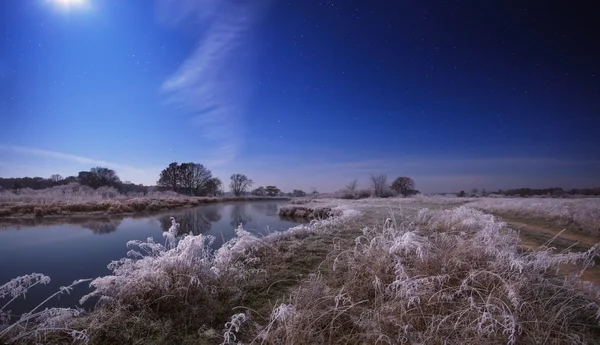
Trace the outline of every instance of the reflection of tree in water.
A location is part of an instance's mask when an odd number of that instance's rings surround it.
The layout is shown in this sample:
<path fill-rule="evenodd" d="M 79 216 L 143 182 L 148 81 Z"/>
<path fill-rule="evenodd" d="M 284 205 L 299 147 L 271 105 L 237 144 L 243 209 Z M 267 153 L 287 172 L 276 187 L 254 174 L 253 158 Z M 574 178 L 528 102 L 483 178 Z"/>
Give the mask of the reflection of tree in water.
<path fill-rule="evenodd" d="M 173 216 L 180 225 L 178 235 L 187 234 L 191 232 L 194 236 L 208 232 L 212 228 L 212 223 L 220 220 L 221 216 L 216 208 L 205 208 L 200 211 L 196 211 L 181 213 Z M 163 231 L 168 231 L 171 226 L 170 216 L 165 216 L 158 218 Z"/>
<path fill-rule="evenodd" d="M 252 205 L 252 206 L 255 210 L 268 216 L 277 216 L 278 214 L 278 207 L 276 203 L 255 203 L 250 205 Z"/>
<path fill-rule="evenodd" d="M 97 220 L 89 221 L 80 225 L 82 226 L 80 227 L 92 230 L 93 233 L 98 234 L 106 234 L 114 231 L 118 228 L 122 221 L 122 219 L 99 219 Z"/>
<path fill-rule="evenodd" d="M 245 204 L 237 203 L 239 204 L 234 204 L 232 209 L 231 216 L 231 220 L 230 224 L 235 228 L 236 228 L 241 224 L 245 225 L 250 222 L 252 221 L 252 217 L 246 212 L 247 204 L 243 203 Z"/>

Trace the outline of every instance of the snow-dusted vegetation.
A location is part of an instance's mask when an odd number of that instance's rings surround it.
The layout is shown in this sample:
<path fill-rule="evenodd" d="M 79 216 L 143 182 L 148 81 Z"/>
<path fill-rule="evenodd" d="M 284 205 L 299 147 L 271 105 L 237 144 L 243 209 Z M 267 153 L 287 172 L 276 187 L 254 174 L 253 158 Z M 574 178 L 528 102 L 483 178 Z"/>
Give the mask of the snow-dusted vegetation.
<path fill-rule="evenodd" d="M 497 198 L 493 199 L 484 198 L 478 199 L 466 205 L 479 209 L 503 215 L 510 215 L 522 217 L 535 217 L 556 223 L 560 226 L 572 226 L 592 235 L 600 235 L 600 198 L 563 199 L 551 198 Z"/>
<path fill-rule="evenodd" d="M 154 211 L 184 207 L 224 201 L 251 200 L 259 200 L 259 197 L 201 197 L 187 196 L 171 191 L 150 191 L 146 193 L 132 192 L 125 194 L 121 194 L 113 187 L 104 186 L 96 189 L 77 183 L 72 183 L 39 190 L 24 188 L 19 190 L 18 194 L 11 190 L 0 190 L 0 217 L 31 217 L 64 216 L 87 213 L 114 214 L 122 214 L 146 211 Z"/>
<path fill-rule="evenodd" d="M 421 205 L 443 205 L 442 200 L 418 203 L 409 199 L 344 201 L 324 199 L 300 206 L 310 208 L 317 205 L 331 209 L 330 217 L 317 219 L 282 232 L 257 238 L 239 226 L 237 236 L 215 251 L 210 250 L 211 236 L 178 236 L 176 219 L 162 240 L 130 241 L 128 257 L 110 263 L 111 275 L 90 281 L 94 291 L 81 300 L 93 311 L 87 312 L 77 309 L 52 310 L 36 318 L 8 319 L 7 308 L 1 307 L 0 340 L 10 342 L 142 343 L 251 344 L 343 344 L 352 343 L 379 344 L 447 343 L 452 344 L 597 343 L 600 338 L 600 287 L 581 280 L 579 274 L 593 264 L 598 255 L 597 245 L 582 253 L 556 252 L 548 245 L 532 251 L 521 248 L 517 233 L 491 215 L 466 206 L 429 209 Z M 47 278 L 36 280 L 18 279 L 0 287 L 0 300 L 13 298 Z"/>

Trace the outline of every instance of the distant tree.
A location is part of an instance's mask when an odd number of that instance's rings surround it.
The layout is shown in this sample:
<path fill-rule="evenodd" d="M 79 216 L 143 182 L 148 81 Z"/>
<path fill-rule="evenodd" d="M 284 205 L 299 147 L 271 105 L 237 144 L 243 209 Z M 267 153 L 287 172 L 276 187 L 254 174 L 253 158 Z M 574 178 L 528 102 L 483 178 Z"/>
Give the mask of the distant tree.
<path fill-rule="evenodd" d="M 15 194 L 19 194 L 20 190 L 24 187 L 23 186 L 20 182 L 16 181 L 14 181 L 12 185 L 12 189 Z"/>
<path fill-rule="evenodd" d="M 90 170 L 90 172 L 97 183 L 97 187 L 92 188 L 98 188 L 104 186 L 118 187 L 121 183 L 120 179 L 114 170 L 108 168 L 102 167 L 95 167 Z"/>
<path fill-rule="evenodd" d="M 293 190 L 292 195 L 294 197 L 304 197 L 306 196 L 306 192 L 305 192 L 301 190 Z"/>
<path fill-rule="evenodd" d="M 383 174 L 378 175 L 376 176 L 371 174 L 370 176 L 374 193 L 376 197 L 384 197 L 386 193 L 387 185 L 387 175 Z"/>
<path fill-rule="evenodd" d="M 73 176 L 70 176 L 66 177 L 64 180 L 60 181 L 64 184 L 68 184 L 72 183 L 77 182 L 77 177 Z"/>
<path fill-rule="evenodd" d="M 221 194 L 222 185 L 222 181 L 217 177 L 212 177 L 207 183 L 207 187 L 208 195 L 210 195 L 214 197 Z"/>
<path fill-rule="evenodd" d="M 275 186 L 266 186 L 265 188 L 265 192 L 267 196 L 278 196 L 281 191 L 280 189 Z"/>
<path fill-rule="evenodd" d="M 412 191 L 414 190 L 415 184 L 413 179 L 409 177 L 398 177 L 397 179 L 392 182 L 391 188 L 399 194 L 403 195 L 405 197 L 411 195 Z"/>
<path fill-rule="evenodd" d="M 358 185 L 358 181 L 357 179 L 353 179 L 347 186 L 346 184 L 346 188 L 347 190 L 352 192 L 355 191 Z"/>
<path fill-rule="evenodd" d="M 479 192 L 480 191 L 476 188 L 473 188 L 471 192 L 472 194 L 472 196 L 477 196 Z"/>
<path fill-rule="evenodd" d="M 82 185 L 88 186 L 94 188 L 98 188 L 99 186 L 99 182 L 94 174 L 88 171 L 81 171 L 80 173 L 79 171 L 77 178 L 77 182 Z"/>
<path fill-rule="evenodd" d="M 212 176 L 212 172 L 201 164 L 190 162 L 188 163 L 182 163 L 178 168 L 180 175 L 180 184 L 182 192 L 189 195 L 207 195 L 208 183 Z"/>
<path fill-rule="evenodd" d="M 252 195 L 257 196 L 264 196 L 266 193 L 265 188 L 261 186 L 251 191 Z"/>
<path fill-rule="evenodd" d="M 160 187 L 172 190 L 179 193 L 196 196 L 214 194 L 214 189 L 211 183 L 212 175 L 211 171 L 201 164 L 191 162 L 178 164 L 177 162 L 173 162 L 161 172 L 157 185 Z"/>
<path fill-rule="evenodd" d="M 486 189 L 484 188 L 482 188 L 481 191 L 481 196 L 485 197 L 488 196 L 488 193 Z"/>
<path fill-rule="evenodd" d="M 157 182 L 157 185 L 160 187 L 166 188 L 171 190 L 177 192 L 179 188 L 181 179 L 179 166 L 177 162 L 174 162 L 169 164 L 167 168 L 163 169 Z"/>
<path fill-rule="evenodd" d="M 466 191 L 462 190 L 456 195 L 459 197 L 465 197 L 465 192 Z"/>
<path fill-rule="evenodd" d="M 246 193 L 248 189 L 253 183 L 254 182 L 245 175 L 236 173 L 237 174 L 232 174 L 230 178 L 231 182 L 230 183 L 230 188 L 234 195 L 236 196 L 240 196 Z"/>
<path fill-rule="evenodd" d="M 53 174 L 52 176 L 51 174 L 50 180 L 55 183 L 59 182 L 59 181 L 63 180 L 63 177 L 59 174 Z"/>

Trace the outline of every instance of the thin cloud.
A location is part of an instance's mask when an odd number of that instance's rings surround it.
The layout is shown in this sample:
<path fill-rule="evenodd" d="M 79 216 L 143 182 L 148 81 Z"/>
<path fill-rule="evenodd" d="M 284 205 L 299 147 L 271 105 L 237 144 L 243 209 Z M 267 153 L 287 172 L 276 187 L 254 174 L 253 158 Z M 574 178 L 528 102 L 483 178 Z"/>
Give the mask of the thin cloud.
<path fill-rule="evenodd" d="M 43 150 L 27 147 L 8 145 L 0 145 L 0 150 L 10 151 L 23 154 L 57 159 L 75 162 L 83 164 L 87 164 L 91 167 L 99 166 L 114 169 L 118 174 L 138 176 L 146 176 L 148 172 L 128 165 L 91 158 L 73 155 L 65 153 L 53 151 Z"/>
<path fill-rule="evenodd" d="M 267 0 L 244 1 L 222 0 L 211 0 L 195 1 L 187 0 L 173 1 L 163 0 L 159 5 L 159 16 L 168 21 L 179 22 L 190 16 L 197 16 L 197 31 L 204 31 L 196 49 L 170 78 L 163 83 L 163 90 L 171 96 L 170 100 L 193 114 L 193 123 L 198 126 L 201 135 L 207 143 L 203 150 L 209 149 L 212 154 L 211 165 L 223 165 L 235 159 L 242 144 L 243 127 L 242 123 L 246 102 L 251 91 L 251 73 L 252 45 L 250 41 L 252 31 L 262 11 L 267 4 Z"/>

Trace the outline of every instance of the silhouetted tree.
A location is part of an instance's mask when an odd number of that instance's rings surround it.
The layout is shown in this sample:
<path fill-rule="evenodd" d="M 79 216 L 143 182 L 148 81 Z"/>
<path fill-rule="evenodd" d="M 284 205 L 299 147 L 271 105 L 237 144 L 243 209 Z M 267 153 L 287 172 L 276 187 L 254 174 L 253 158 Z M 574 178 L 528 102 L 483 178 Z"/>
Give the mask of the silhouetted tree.
<path fill-rule="evenodd" d="M 293 190 L 292 195 L 294 197 L 304 197 L 306 196 L 306 192 L 305 192 L 301 190 Z"/>
<path fill-rule="evenodd" d="M 371 174 L 370 176 L 372 183 L 373 190 L 376 197 L 384 197 L 386 193 L 387 185 L 387 175 L 383 174 L 378 175 L 376 176 Z"/>
<path fill-rule="evenodd" d="M 403 195 L 405 197 L 409 195 L 411 195 L 412 191 L 414 190 L 415 184 L 413 179 L 409 177 L 398 177 L 393 182 L 391 186 L 391 188 L 399 194 Z"/>
<path fill-rule="evenodd" d="M 261 186 L 252 191 L 251 194 L 255 196 L 264 196 L 266 193 L 265 188 Z"/>
<path fill-rule="evenodd" d="M 237 174 L 232 174 L 230 178 L 231 182 L 230 183 L 230 188 L 232 192 L 235 196 L 240 196 L 246 193 L 248 189 L 253 183 L 254 182 L 245 175 L 236 173 Z"/>
<path fill-rule="evenodd" d="M 208 195 L 215 197 L 223 192 L 222 191 L 222 181 L 217 177 L 213 177 L 207 181 L 207 189 Z"/>
<path fill-rule="evenodd" d="M 181 189 L 185 194 L 192 195 L 206 195 L 209 181 L 212 177 L 211 171 L 206 168 L 201 164 L 189 162 L 191 163 L 182 163 L 179 167 L 181 182 Z"/>
<path fill-rule="evenodd" d="M 54 182 L 55 183 L 59 182 L 59 181 L 63 180 L 63 177 L 59 174 L 53 174 L 52 176 L 51 174 L 50 180 Z"/>
<path fill-rule="evenodd" d="M 160 187 L 166 188 L 176 192 L 178 192 L 179 187 L 181 182 L 180 171 L 178 167 L 178 162 L 174 162 L 169 164 L 167 168 L 163 169 L 157 182 L 157 185 Z"/>
<path fill-rule="evenodd" d="M 95 177 L 98 183 L 98 187 L 106 186 L 117 187 L 121 183 L 120 179 L 114 170 L 108 168 L 100 167 L 96 167 L 89 170 Z"/>
<path fill-rule="evenodd" d="M 358 180 L 356 179 L 355 179 L 349 183 L 346 187 L 347 190 L 352 192 L 356 190 L 358 184 Z"/>
<path fill-rule="evenodd" d="M 465 197 L 465 192 L 466 191 L 462 190 L 456 195 L 459 197 Z"/>
<path fill-rule="evenodd" d="M 265 192 L 267 196 L 278 196 L 281 191 L 280 189 L 275 186 L 266 186 L 265 188 Z"/>

